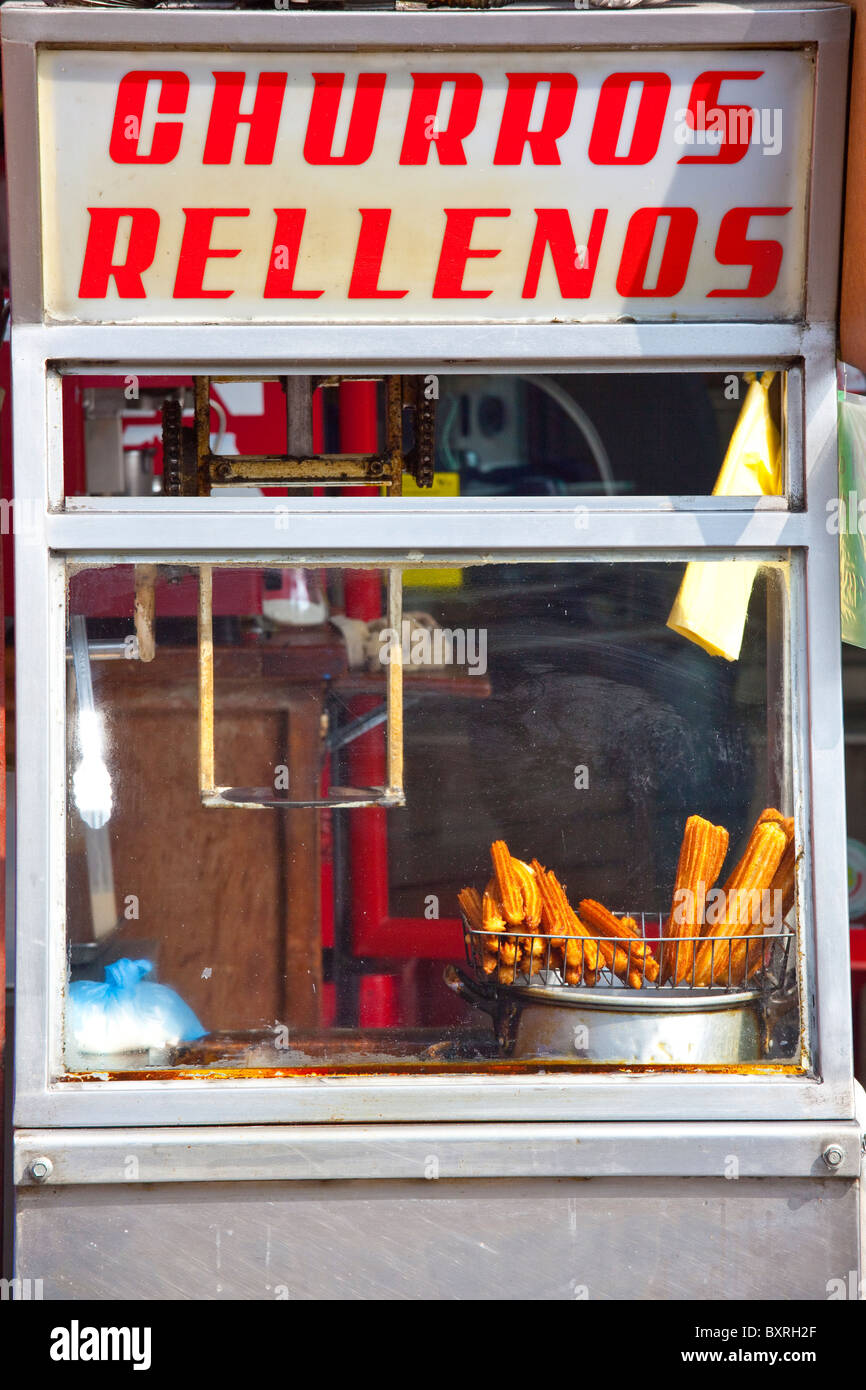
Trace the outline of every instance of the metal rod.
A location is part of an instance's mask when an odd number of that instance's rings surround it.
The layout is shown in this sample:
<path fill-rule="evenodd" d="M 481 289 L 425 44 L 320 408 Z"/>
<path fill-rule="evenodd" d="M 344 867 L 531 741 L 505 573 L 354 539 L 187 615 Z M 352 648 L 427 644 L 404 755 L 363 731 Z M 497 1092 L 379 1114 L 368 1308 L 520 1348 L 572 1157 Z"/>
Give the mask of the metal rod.
<path fill-rule="evenodd" d="M 312 422 L 312 377 L 296 375 L 283 378 L 285 394 L 287 455 L 311 456 L 314 452 Z"/>
<path fill-rule="evenodd" d="M 352 742 L 388 720 L 387 706 L 383 706 L 336 729 L 329 734 L 325 742 L 328 750 L 332 752 Z M 404 697 L 403 704 L 404 711 L 418 703 L 420 694 L 426 694 L 431 692 L 419 692 L 418 696 Z"/>
<path fill-rule="evenodd" d="M 209 496 L 211 489 L 210 464 L 210 378 L 206 376 L 194 376 L 194 402 L 195 438 L 197 462 L 197 491 L 199 496 Z"/>
<path fill-rule="evenodd" d="M 90 662 L 102 660 L 138 659 L 138 655 L 131 638 L 121 639 L 89 639 L 87 645 Z M 66 653 L 66 659 L 68 663 L 72 663 L 74 659 L 72 649 L 68 647 Z"/>
<path fill-rule="evenodd" d="M 387 696 L 386 783 L 389 794 L 396 793 L 402 795 L 403 789 L 403 699 L 402 634 L 402 571 L 393 567 L 388 574 L 388 622 L 392 631 L 387 678 Z"/>
<path fill-rule="evenodd" d="M 303 455 L 242 455 L 224 456 L 207 453 L 204 458 L 210 486 L 227 486 L 262 482 L 272 486 L 308 485 L 312 483 L 326 483 L 359 482 L 373 486 L 390 483 L 399 470 L 399 461 L 386 455 L 376 454 L 307 456 Z"/>
<path fill-rule="evenodd" d="M 155 588 L 158 570 L 155 564 L 141 564 L 135 566 L 135 586 L 134 617 L 139 659 L 146 664 L 153 661 L 156 653 L 155 632 Z"/>
<path fill-rule="evenodd" d="M 357 718 L 329 735 L 326 741 L 327 748 L 332 752 L 350 743 L 384 723 L 388 721 L 388 710 L 386 705 L 363 716 Z"/>
<path fill-rule="evenodd" d="M 118 923 L 117 905 L 110 840 L 107 824 L 96 829 L 85 823 L 84 828 L 87 870 L 93 937 L 95 942 L 101 942 L 113 932 Z"/>
<path fill-rule="evenodd" d="M 96 823 L 83 814 L 88 882 L 93 936 L 97 943 L 107 937 L 117 924 L 117 907 L 110 842 L 106 822 Z M 95 706 L 85 616 L 73 615 L 70 619 L 72 661 L 80 718 L 95 717 Z"/>
<path fill-rule="evenodd" d="M 72 615 L 70 619 L 71 650 L 79 707 L 80 711 L 93 711 L 95 707 L 90 666 L 86 626 L 86 618 L 81 615 Z"/>
<path fill-rule="evenodd" d="M 317 455 L 306 451 L 295 450 L 282 454 L 219 454 L 208 450 L 205 455 L 211 465 L 227 464 L 237 469 L 250 465 L 265 467 L 280 465 L 297 469 L 356 464 L 360 466 L 379 462 L 386 468 L 390 461 L 388 453 L 372 452 L 330 452 Z"/>
<path fill-rule="evenodd" d="M 214 718 L 214 682 L 212 566 L 203 564 L 199 568 L 198 638 L 199 722 L 199 789 L 202 794 L 213 795 L 215 791 Z"/>
<path fill-rule="evenodd" d="M 402 449 L 403 441 L 403 379 L 399 376 L 391 376 L 387 377 L 385 391 L 386 407 L 386 447 L 389 458 L 390 472 L 389 495 L 402 496 L 403 457 Z"/>

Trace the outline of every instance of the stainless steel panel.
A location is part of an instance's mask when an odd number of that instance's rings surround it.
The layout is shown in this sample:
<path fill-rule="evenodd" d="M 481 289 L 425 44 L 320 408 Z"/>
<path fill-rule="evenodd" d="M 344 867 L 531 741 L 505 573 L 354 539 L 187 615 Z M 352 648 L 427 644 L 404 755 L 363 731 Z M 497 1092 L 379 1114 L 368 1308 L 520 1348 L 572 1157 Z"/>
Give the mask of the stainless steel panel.
<path fill-rule="evenodd" d="M 534 1300 L 687 1299 L 826 1300 L 833 1290 L 858 1288 L 858 1182 L 805 1179 L 594 1179 L 432 1180 L 370 1182 L 167 1185 L 26 1190 L 19 1193 L 16 1276 L 42 1279 L 45 1299 L 365 1300 L 456 1299 Z"/>
<path fill-rule="evenodd" d="M 42 244 L 37 230 L 41 224 L 37 103 L 36 50 L 28 41 L 14 42 L 7 34 L 4 22 L 2 53 L 4 105 L 17 113 L 14 138 L 6 141 L 7 193 L 10 212 L 10 281 L 13 321 L 39 321 L 42 316 Z"/>
<path fill-rule="evenodd" d="M 684 559 L 695 557 L 684 552 L 708 545 L 727 552 L 744 549 L 752 559 L 780 559 L 770 548 L 802 546 L 808 537 L 805 515 L 772 510 L 664 513 L 649 517 L 637 511 L 591 513 L 591 523 L 579 530 L 574 508 L 538 508 L 524 500 L 522 508 L 461 508 L 445 513 L 426 500 L 422 509 L 394 511 L 360 505 L 326 513 L 292 507 L 286 527 L 275 527 L 275 502 L 245 514 L 202 510 L 180 517 L 160 510 L 158 497 L 150 512 L 77 511 L 53 516 L 48 521 L 49 545 L 87 558 L 99 552 L 112 564 L 123 549 L 189 560 L 190 556 L 220 555 L 241 564 L 252 563 L 255 551 L 322 555 L 378 556 L 416 568 L 423 560 L 454 564 L 459 555 L 471 564 L 479 563 L 479 535 L 483 528 L 485 552 L 501 563 L 509 557 L 525 561 L 530 548 L 535 562 L 554 557 L 561 561 L 576 553 L 594 560 L 617 558 L 614 547 L 631 549 L 630 558 Z M 393 506 L 399 499 L 376 499 Z"/>
<path fill-rule="evenodd" d="M 777 366 L 805 352 L 835 351 L 835 327 L 791 324 L 509 324 L 483 322 L 457 325 L 342 325 L 320 324 L 276 325 L 42 325 L 20 324 L 16 343 L 38 359 L 62 361 L 65 367 L 89 374 L 122 362 L 125 372 L 198 374 L 217 373 L 278 375 L 294 369 L 342 373 L 443 370 L 532 371 L 582 370 L 596 373 L 639 363 L 641 371 L 653 370 L 652 363 L 710 370 L 753 370 L 758 366 Z"/>
<path fill-rule="evenodd" d="M 804 956 L 799 973 L 804 1041 L 822 1074 L 839 1074 L 844 1069 L 853 1072 L 849 919 L 847 881 L 844 734 L 842 695 L 841 608 L 836 599 L 840 584 L 838 537 L 819 534 L 838 493 L 837 400 L 835 374 L 806 365 L 804 376 L 806 491 L 808 511 L 813 529 L 806 567 L 806 602 L 791 605 L 791 673 L 794 806 L 806 808 L 804 852 L 798 865 L 800 901 L 813 903 L 800 944 Z"/>
<path fill-rule="evenodd" d="M 421 1178 L 432 1168 L 440 1178 L 651 1176 L 751 1178 L 775 1176 L 848 1179 L 860 1174 L 861 1132 L 857 1122 L 826 1124 L 773 1122 L 718 1124 L 684 1122 L 674 1125 L 644 1121 L 638 1124 L 509 1124 L 233 1126 L 18 1131 L 15 1140 L 14 1181 L 21 1186 L 67 1186 L 218 1181 L 230 1174 L 234 1182 Z"/>
<path fill-rule="evenodd" d="M 810 247 L 806 289 L 806 317 L 809 322 L 829 321 L 835 318 L 837 310 L 839 273 L 838 260 L 841 238 L 842 199 L 838 196 L 844 180 L 844 152 L 848 97 L 848 50 L 849 32 L 842 21 L 838 23 L 833 36 L 819 46 L 817 53 L 813 139 L 812 182 L 810 193 L 808 242 Z"/>
<path fill-rule="evenodd" d="M 153 47 L 224 43 L 237 50 L 267 46 L 301 49 L 347 45 L 353 48 L 402 48 L 418 44 L 447 50 L 455 44 L 489 49 L 513 46 L 528 50 L 552 44 L 580 42 L 583 47 L 657 46 L 669 43 L 750 44 L 800 43 L 848 36 L 851 18 L 847 6 L 832 4 L 755 5 L 711 4 L 629 12 L 627 18 L 609 10 L 552 11 L 533 5 L 493 14 L 402 12 L 328 15 L 298 12 L 238 14 L 163 12 L 157 16 L 120 10 L 101 11 L 96 36 L 91 15 L 85 7 L 54 10 L 34 3 L 4 5 L 3 34 L 17 41 L 35 43 L 49 39 L 56 44 L 116 46 L 132 43 Z"/>
<path fill-rule="evenodd" d="M 330 1123 L 384 1124 L 388 1122 L 509 1122 L 520 1116 L 526 1123 L 540 1121 L 680 1120 L 686 1116 L 724 1122 L 748 1120 L 820 1120 L 822 1124 L 849 1120 L 853 1107 L 851 1080 L 829 1081 L 770 1074 L 645 1073 L 636 1078 L 626 1070 L 617 1075 L 608 1072 L 507 1078 L 498 1075 L 352 1078 L 246 1079 L 214 1081 L 166 1081 L 66 1083 L 16 1092 L 15 1123 L 19 1126 L 211 1125 L 215 1124 Z"/>

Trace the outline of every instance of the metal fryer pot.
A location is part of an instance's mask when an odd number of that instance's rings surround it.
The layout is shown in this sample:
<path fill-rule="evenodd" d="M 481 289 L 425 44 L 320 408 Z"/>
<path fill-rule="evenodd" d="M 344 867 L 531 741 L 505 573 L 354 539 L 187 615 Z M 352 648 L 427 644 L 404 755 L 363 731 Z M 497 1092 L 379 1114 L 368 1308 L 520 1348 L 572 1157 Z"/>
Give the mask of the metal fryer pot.
<path fill-rule="evenodd" d="M 517 1060 L 589 1060 L 604 1063 L 731 1064 L 759 1061 L 767 1052 L 767 1013 L 760 991 L 746 989 L 716 994 L 686 990 L 637 990 L 544 986 L 495 988 L 478 985 L 453 965 L 445 970 L 445 982 L 453 992 L 492 1015 L 502 1055 Z"/>

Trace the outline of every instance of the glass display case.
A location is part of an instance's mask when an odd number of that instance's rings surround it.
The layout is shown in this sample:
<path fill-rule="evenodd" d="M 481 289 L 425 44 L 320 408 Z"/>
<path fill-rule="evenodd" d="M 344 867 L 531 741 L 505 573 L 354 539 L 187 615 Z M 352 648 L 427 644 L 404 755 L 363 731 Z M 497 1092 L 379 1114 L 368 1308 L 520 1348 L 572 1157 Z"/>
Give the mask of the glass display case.
<path fill-rule="evenodd" d="M 569 1297 L 578 1235 L 599 1297 L 631 1297 L 638 1267 L 655 1268 L 648 1296 L 682 1296 L 677 1262 L 704 1259 L 720 1230 L 744 1234 L 760 1201 L 764 1253 L 720 1271 L 712 1296 L 749 1297 L 771 1251 L 788 1296 L 822 1297 L 838 1262 L 859 1269 L 860 1129 L 850 1035 L 837 546 L 826 525 L 836 478 L 834 326 L 848 15 L 845 7 L 470 14 L 88 13 L 12 4 L 3 9 L 8 100 L 19 134 L 10 151 L 15 379 L 16 552 L 17 964 L 16 1159 L 19 1263 L 79 1291 L 104 1287 L 105 1263 L 69 1269 L 57 1252 L 87 1218 L 101 1259 L 123 1214 L 126 1297 L 164 1297 L 149 1254 L 181 1209 L 192 1246 L 210 1251 L 212 1227 L 242 1232 L 218 1274 L 204 1253 L 184 1296 L 269 1296 L 273 1238 L 290 1288 L 333 1292 L 348 1261 L 364 1287 L 485 1298 L 538 1237 L 546 1272 L 517 1276 L 513 1297 Z M 446 81 L 482 114 L 460 165 L 453 108 L 436 164 L 411 151 L 387 175 L 424 228 L 417 265 L 372 209 L 357 144 L 341 156 L 277 145 L 299 179 L 320 163 L 319 189 L 367 240 L 344 276 L 329 238 L 302 243 L 237 84 L 286 74 L 290 101 L 325 101 L 338 67 L 361 103 L 403 101 L 409 132 Z M 569 93 L 584 62 L 587 106 L 579 105 L 549 197 L 582 168 L 609 216 L 592 295 L 570 278 L 595 251 L 527 230 L 554 136 L 550 103 L 531 125 L 532 89 Z M 672 121 L 700 91 L 732 112 L 725 80 L 764 81 L 789 135 L 778 160 L 728 133 L 716 171 L 678 144 Z M 263 292 L 241 234 L 214 229 L 230 194 L 279 222 L 290 254 Z M 506 202 L 543 289 L 529 308 L 514 298 L 515 241 L 497 250 L 488 221 Z M 110 153 L 88 145 L 62 166 L 64 122 L 90 95 Z M 153 146 L 121 144 L 123 102 L 146 101 Z M 493 156 L 518 115 L 531 159 Z M 428 275 L 433 214 L 450 250 Z M 250 124 L 243 161 L 220 125 L 238 125 Z M 503 1216 L 517 1182 L 526 1221 Z M 420 1275 L 405 1253 L 422 1240 L 428 1259 Z M 184 279 L 158 235 L 178 239 Z M 340 1207 L 361 1179 L 354 1221 Z M 477 1261 L 493 1240 L 497 1273 Z"/>
<path fill-rule="evenodd" d="M 413 616 L 372 623 L 354 668 L 339 630 L 322 618 L 352 573 L 331 568 L 308 572 L 321 599 L 310 623 L 279 624 L 258 611 L 283 572 L 169 564 L 150 567 L 154 604 L 152 661 L 142 661 L 134 626 L 142 566 L 70 567 L 66 914 L 70 959 L 64 1053 L 69 1072 L 188 1072 L 198 1066 L 279 1071 L 480 1068 L 492 1057 L 523 1070 L 586 1061 L 569 1031 L 567 1048 L 517 1056 L 469 1006 L 456 1011 L 438 960 L 468 958 L 481 983 L 498 983 L 501 999 L 478 995 L 488 1013 L 529 987 L 568 1010 L 624 1000 L 623 985 L 644 991 L 630 1006 L 658 1011 L 706 1007 L 759 1014 L 769 1030 L 736 1050 L 700 1053 L 705 1064 L 774 1060 L 803 1066 L 796 967 L 809 924 L 793 902 L 805 831 L 790 824 L 792 870 L 785 890 L 772 853 L 741 914 L 728 900 L 754 824 L 766 808 L 793 809 L 790 611 L 803 587 L 796 559 L 637 562 L 599 557 L 584 561 L 491 563 L 452 569 L 446 587 L 424 589 L 424 569 L 413 574 Z M 489 844 L 503 840 L 518 859 L 554 867 L 578 914 L 604 903 L 640 923 L 640 946 L 573 981 L 539 901 L 521 934 L 460 919 L 465 887 L 490 880 Z M 194 1036 L 139 1037 L 112 1055 L 101 980 L 114 961 L 137 957 L 150 961 L 149 983 L 169 983 L 195 1012 Z M 665 625 L 688 565 L 698 565 L 718 595 L 751 588 L 738 662 L 711 655 Z M 363 816 L 385 798 L 388 677 L 393 656 L 402 668 L 402 786 L 392 788 L 384 862 L 391 927 L 376 927 L 375 968 L 363 920 L 375 843 Z M 212 738 L 218 798 L 200 786 L 199 590 L 214 596 Z M 702 868 L 676 901 L 678 860 L 687 825 L 689 836 L 718 828 L 722 864 Z M 673 1061 L 662 1038 L 639 1060 L 624 1029 L 596 1061 Z M 372 977 L 392 995 L 387 1025 L 365 1030 L 363 997 Z M 361 756 L 380 765 L 383 789 L 352 790 Z M 663 959 L 679 917 L 691 923 L 676 971 Z M 713 960 L 687 968 L 688 936 L 703 933 Z M 388 605 L 389 574 L 364 573 L 383 613 Z M 585 950 L 612 950 L 598 921 Z M 323 847 L 332 892 L 322 901 Z M 78 641 L 90 678 L 78 679 Z M 782 831 L 763 838 L 785 849 Z"/>
<path fill-rule="evenodd" d="M 255 448 L 230 383 L 211 376 L 142 375 L 138 401 L 125 405 L 120 367 L 48 369 L 45 420 L 63 422 L 47 476 L 59 490 L 54 541 L 42 561 L 51 621 L 29 625 L 67 713 L 51 727 L 50 757 L 62 756 L 49 830 L 60 873 L 52 896 L 59 916 L 50 987 L 49 1106 L 162 1108 L 168 1085 L 191 1097 L 219 1078 L 226 1118 L 248 1093 L 257 1114 L 278 1118 L 317 1114 L 315 1078 L 343 1085 L 348 1120 L 362 1088 L 414 1113 L 436 1115 L 446 1095 L 488 1114 L 491 1088 L 542 1117 L 653 1106 L 636 1085 L 623 1097 L 613 1068 L 691 1090 L 689 1105 L 711 1117 L 719 1104 L 785 1112 L 793 1085 L 828 1100 L 814 978 L 821 944 L 815 917 L 809 690 L 810 527 L 828 534 L 807 493 L 802 450 L 810 407 L 809 364 L 793 360 L 780 372 L 759 361 L 739 370 L 484 375 L 433 373 L 438 395 L 423 406 L 422 378 L 246 375 L 262 394 Z M 94 490 L 105 441 L 87 433 L 90 419 L 113 419 L 119 450 L 150 451 L 151 494 Z M 640 467 L 659 478 L 676 439 L 684 494 L 640 494 Z M 338 487 L 327 473 L 348 463 L 394 474 Z M 647 447 L 612 461 L 623 418 Z M 223 456 L 244 476 L 220 477 Z M 521 1077 L 541 1083 L 528 1103 Z"/>

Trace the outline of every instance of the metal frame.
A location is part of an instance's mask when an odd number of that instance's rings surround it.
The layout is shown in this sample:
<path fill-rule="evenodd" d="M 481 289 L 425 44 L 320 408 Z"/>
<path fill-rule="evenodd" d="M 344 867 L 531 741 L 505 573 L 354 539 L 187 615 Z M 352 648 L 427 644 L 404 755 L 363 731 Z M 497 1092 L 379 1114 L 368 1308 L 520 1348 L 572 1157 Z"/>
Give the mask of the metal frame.
<path fill-rule="evenodd" d="M 425 463 L 432 476 L 434 460 L 432 447 L 422 460 L 418 383 L 412 378 L 392 375 L 382 378 L 385 406 L 385 440 L 376 452 L 312 455 L 310 378 L 298 375 L 279 378 L 286 388 L 287 448 L 283 454 L 259 455 L 222 455 L 211 452 L 209 428 L 211 378 L 194 377 L 196 451 L 200 473 L 198 489 L 189 488 L 189 495 L 212 495 L 213 488 L 230 486 L 341 487 L 349 483 L 383 486 L 388 496 L 401 496 L 404 472 L 420 482 Z M 294 428 L 288 386 L 299 388 L 310 438 L 302 454 L 287 441 Z M 413 408 L 416 421 L 416 446 L 405 456 L 403 449 L 403 413 L 406 406 Z M 333 376 L 317 382 L 321 386 L 339 386 L 341 378 Z M 426 426 L 433 439 L 433 406 L 427 409 Z"/>
<path fill-rule="evenodd" d="M 295 14 L 99 11 L 99 48 L 126 45 L 255 48 L 551 47 L 557 45 L 611 48 L 685 43 L 713 47 L 817 45 L 815 139 L 823 154 L 812 166 L 806 324 L 575 325 L 335 326 L 266 327 L 40 326 L 35 59 L 37 43 L 93 45 L 94 12 L 12 4 L 3 13 L 5 94 L 16 134 L 9 151 L 15 318 L 13 336 L 16 502 L 28 504 L 28 526 L 16 529 L 18 701 L 18 759 L 29 772 L 18 784 L 17 1126 L 91 1126 L 420 1121 L 642 1121 L 721 1121 L 848 1120 L 855 1114 L 850 1032 L 840 646 L 837 547 L 829 542 L 824 517 L 836 485 L 835 302 L 844 137 L 848 11 L 844 6 L 673 9 L 484 14 Z M 807 832 L 800 886 L 806 921 L 804 990 L 815 1002 L 813 1017 L 804 1007 L 813 1075 L 791 1075 L 772 1067 L 742 1075 L 698 1073 L 386 1076 L 57 1082 L 65 970 L 64 913 L 65 789 L 64 775 L 65 557 L 107 563 L 182 558 L 211 563 L 352 562 L 395 566 L 535 558 L 675 559 L 696 553 L 779 557 L 793 551 L 790 662 L 795 803 Z M 603 370 L 789 367 L 785 434 L 794 465 L 786 499 L 634 498 L 587 502 L 589 526 L 576 529 L 574 508 L 553 500 L 293 499 L 289 531 L 274 525 L 274 506 L 266 501 L 78 499 L 64 510 L 59 369 L 93 373 L 123 363 L 123 371 L 266 375 L 290 372 Z"/>
<path fill-rule="evenodd" d="M 276 797 L 273 788 L 217 786 L 215 772 L 213 593 L 213 565 L 205 563 L 198 567 L 198 689 L 199 793 L 202 806 L 212 808 L 255 810 L 259 809 L 324 808 L 346 809 L 376 806 L 393 807 L 406 805 L 403 784 L 403 673 L 401 653 L 392 647 L 387 664 L 384 722 L 386 727 L 386 757 L 384 786 L 331 788 L 328 796 L 298 801 L 290 796 Z M 400 632 L 402 619 L 402 572 L 395 568 L 388 572 L 387 623 L 392 632 Z"/>
<path fill-rule="evenodd" d="M 215 499 L 188 499 L 166 511 L 163 498 L 107 507 L 85 499 L 63 512 L 60 378 L 44 355 L 54 344 L 54 329 L 25 329 L 16 333 L 16 456 L 23 490 L 34 439 L 45 439 L 50 499 L 43 497 L 37 525 L 16 535 L 19 593 L 28 595 L 18 630 L 19 706 L 34 712 L 19 728 L 19 756 L 31 775 L 19 785 L 19 957 L 17 1125 L 215 1123 L 339 1120 L 570 1119 L 672 1119 L 681 1116 L 727 1120 L 849 1118 L 854 1111 L 850 1053 L 844 813 L 838 793 L 842 778 L 841 658 L 838 614 L 807 626 L 805 619 L 838 584 L 838 557 L 826 538 L 826 504 L 835 493 L 835 366 L 827 335 L 810 335 L 816 346 L 802 362 L 805 455 L 809 460 L 809 509 L 795 513 L 779 498 L 771 506 L 717 505 L 717 499 L 632 499 L 592 507 L 587 529 L 575 529 L 574 508 L 499 498 L 493 506 L 432 499 L 296 499 L 289 533 L 275 526 L 274 504 L 263 501 L 223 510 Z M 790 663 L 796 806 L 813 808 L 800 884 L 806 922 L 822 922 L 805 936 L 804 1015 L 812 1035 L 813 1076 L 790 1075 L 768 1066 L 763 1075 L 643 1074 L 639 1084 L 623 1075 L 327 1077 L 164 1081 L 59 1081 L 63 948 L 64 780 L 48 770 L 64 767 L 64 729 L 45 704 L 61 709 L 64 687 L 65 555 L 91 563 L 144 562 L 173 557 L 242 564 L 271 559 L 419 565 L 479 561 L 479 530 L 483 521 L 483 552 L 502 560 L 616 557 L 659 560 L 738 553 L 754 558 L 793 555 Z M 799 433 L 799 392 L 788 392 L 788 437 Z M 590 369 L 578 329 L 571 330 L 574 365 Z M 27 921 L 51 921 L 47 940 L 27 934 Z M 831 690 L 810 716 L 808 689 Z M 814 1020 L 805 1006 L 814 981 L 819 982 Z M 618 370 L 645 365 L 643 358 L 624 357 Z M 46 876 L 40 846 L 48 843 L 52 874 Z"/>
<path fill-rule="evenodd" d="M 36 92 L 37 45 L 109 49 L 141 45 L 149 49 L 221 46 L 237 53 L 260 48 L 298 52 L 329 48 L 384 51 L 410 48 L 536 51 L 552 47 L 633 50 L 635 46 L 780 47 L 816 45 L 814 147 L 822 149 L 822 158 L 812 163 L 809 209 L 806 322 L 834 321 L 838 281 L 836 253 L 841 227 L 841 171 L 844 152 L 850 12 L 845 5 L 810 3 L 785 9 L 773 4 L 750 6 L 703 4 L 681 10 L 671 7 L 620 14 L 602 10 L 544 11 L 514 7 L 495 13 L 297 13 L 166 11 L 154 16 L 146 12 L 105 9 L 100 14 L 96 39 L 91 8 L 55 8 L 29 3 L 3 6 L 4 89 L 6 109 L 18 111 L 18 122 L 7 160 L 10 207 L 14 210 L 10 229 L 13 322 L 38 322 L 42 319 L 41 250 L 33 229 L 40 227 L 38 122 Z M 448 357 L 456 340 L 447 329 L 449 348 L 443 355 Z"/>
<path fill-rule="evenodd" d="M 367 1125 L 283 1127 L 265 1126 L 79 1130 L 59 1136 L 57 1131 L 19 1131 L 15 1141 L 14 1180 L 19 1186 L 62 1186 L 219 1181 L 230 1175 L 232 1181 L 341 1180 L 370 1177 L 397 1180 L 430 1178 L 430 1157 L 435 1157 L 437 1178 L 550 1176 L 573 1177 L 730 1177 L 732 1155 L 736 1155 L 738 1177 L 857 1178 L 860 1166 L 861 1133 L 857 1121 L 835 1122 L 807 1131 L 802 1125 L 781 1122 L 737 1123 L 725 1127 L 684 1121 L 677 1124 L 603 1124 Z M 822 1156 L 833 1145 L 840 1150 L 839 1161 L 832 1165 Z"/>

